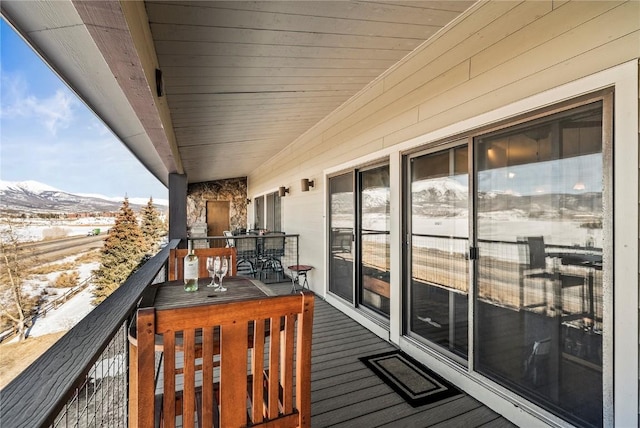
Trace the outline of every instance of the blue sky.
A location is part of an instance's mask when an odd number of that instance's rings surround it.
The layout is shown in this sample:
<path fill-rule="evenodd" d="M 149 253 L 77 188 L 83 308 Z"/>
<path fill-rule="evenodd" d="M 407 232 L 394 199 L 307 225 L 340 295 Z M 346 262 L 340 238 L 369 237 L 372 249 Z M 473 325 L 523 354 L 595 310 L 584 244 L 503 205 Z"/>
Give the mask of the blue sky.
<path fill-rule="evenodd" d="M 128 150 L 23 41 L 4 20 L 0 20 L 0 180 L 12 182 L 34 180 L 71 193 L 89 193 L 115 197 L 167 199 L 167 190 Z"/>

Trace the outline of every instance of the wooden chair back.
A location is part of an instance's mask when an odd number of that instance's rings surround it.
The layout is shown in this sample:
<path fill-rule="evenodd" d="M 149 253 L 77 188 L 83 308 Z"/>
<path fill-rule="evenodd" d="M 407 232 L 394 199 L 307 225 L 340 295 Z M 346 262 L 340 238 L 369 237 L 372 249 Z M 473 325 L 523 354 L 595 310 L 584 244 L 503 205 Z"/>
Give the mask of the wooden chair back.
<path fill-rule="evenodd" d="M 212 256 L 223 256 L 230 257 L 229 269 L 228 276 L 235 276 L 237 273 L 237 253 L 235 248 L 198 248 L 193 250 L 199 259 L 199 277 L 205 277 L 209 276 L 206 267 L 206 258 Z M 188 249 L 171 249 L 169 259 L 169 274 L 168 276 L 170 281 L 182 279 L 184 278 L 184 267 L 183 262 L 184 258 L 188 253 Z"/>
<path fill-rule="evenodd" d="M 310 291 L 296 294 L 217 304 L 213 310 L 211 305 L 186 308 L 159 310 L 152 308 L 139 309 L 137 315 L 137 350 L 134 371 L 137 376 L 135 402 L 130 404 L 137 414 L 132 414 L 132 421 L 139 427 L 150 427 L 162 420 L 162 427 L 173 427 L 177 416 L 182 415 L 182 427 L 193 427 L 197 419 L 198 426 L 216 426 L 228 428 L 249 426 L 278 427 L 310 427 L 311 350 L 314 296 Z M 157 333 L 163 336 L 163 368 L 162 397 L 156 396 L 154 347 Z M 176 334 L 182 335 L 184 357 L 175 351 Z M 202 347 L 202 360 L 195 357 L 196 342 Z M 182 373 L 177 375 L 175 371 L 176 361 L 183 363 Z M 247 337 L 253 339 L 249 345 Z M 219 353 L 219 360 L 213 357 Z M 213 368 L 219 365 L 219 371 Z"/>

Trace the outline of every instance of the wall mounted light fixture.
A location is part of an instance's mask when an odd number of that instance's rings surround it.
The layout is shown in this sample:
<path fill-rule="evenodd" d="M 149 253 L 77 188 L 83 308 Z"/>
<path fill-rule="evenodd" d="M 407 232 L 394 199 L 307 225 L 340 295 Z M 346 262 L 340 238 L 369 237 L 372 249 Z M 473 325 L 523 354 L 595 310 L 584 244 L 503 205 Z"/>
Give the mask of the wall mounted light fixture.
<path fill-rule="evenodd" d="M 289 194 L 289 188 L 287 188 L 283 186 L 279 187 L 279 195 L 280 197 L 284 197 L 288 192 Z"/>
<path fill-rule="evenodd" d="M 302 179 L 301 180 L 301 190 L 302 192 L 306 192 L 309 191 L 309 187 L 314 187 L 314 180 L 311 180 L 304 178 Z"/>

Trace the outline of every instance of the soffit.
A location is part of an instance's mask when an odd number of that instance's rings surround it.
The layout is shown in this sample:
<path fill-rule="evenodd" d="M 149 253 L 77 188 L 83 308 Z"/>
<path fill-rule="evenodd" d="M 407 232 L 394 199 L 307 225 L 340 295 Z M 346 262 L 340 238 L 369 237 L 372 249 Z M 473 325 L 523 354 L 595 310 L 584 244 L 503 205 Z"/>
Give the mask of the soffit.
<path fill-rule="evenodd" d="M 283 2 L 275 1 L 252 2 L 145 1 L 146 9 L 169 108 L 178 151 L 189 183 L 244 176 L 283 149 L 472 5 L 474 1 L 362 2 L 325 1 Z"/>
<path fill-rule="evenodd" d="M 471 6 L 475 1 L 418 1 L 414 2 L 342 1 L 147 1 L 143 4 L 113 1 L 52 0 L 28 1 L 5 0 L 0 4 L 3 14 L 33 47 L 160 181 L 168 185 L 168 173 L 185 173 L 189 183 L 245 176 L 286 147 Z M 164 94 L 160 99 L 156 93 L 155 68 L 162 70 Z"/>

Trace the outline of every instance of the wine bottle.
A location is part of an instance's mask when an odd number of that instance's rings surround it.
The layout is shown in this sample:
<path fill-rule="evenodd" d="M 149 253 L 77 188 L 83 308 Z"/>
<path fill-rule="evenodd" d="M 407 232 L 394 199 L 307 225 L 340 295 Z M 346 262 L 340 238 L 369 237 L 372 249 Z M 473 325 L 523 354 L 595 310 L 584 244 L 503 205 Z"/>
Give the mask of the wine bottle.
<path fill-rule="evenodd" d="M 184 259 L 184 290 L 190 292 L 198 290 L 198 283 L 199 269 L 198 258 L 195 254 L 193 248 L 193 243 L 189 239 L 188 244 L 188 253 Z"/>

